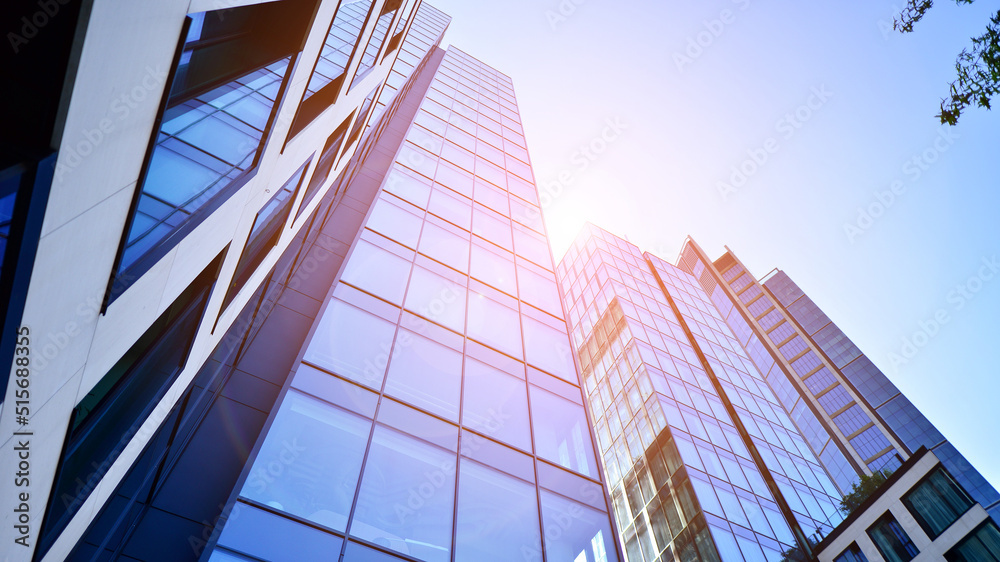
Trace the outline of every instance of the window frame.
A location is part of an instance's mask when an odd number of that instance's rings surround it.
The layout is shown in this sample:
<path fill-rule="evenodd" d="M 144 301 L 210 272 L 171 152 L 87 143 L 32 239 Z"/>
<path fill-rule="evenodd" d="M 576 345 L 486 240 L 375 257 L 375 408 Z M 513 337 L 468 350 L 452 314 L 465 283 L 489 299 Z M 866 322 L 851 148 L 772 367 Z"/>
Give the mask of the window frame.
<path fill-rule="evenodd" d="M 924 532 L 932 541 L 945 532 L 966 513 L 974 507 L 976 503 L 967 492 L 943 466 L 939 464 L 925 475 L 904 494 L 900 497 L 900 501 Z M 960 493 L 960 498 L 966 501 L 967 505 L 952 521 L 939 532 L 932 534 L 929 523 L 913 504 L 910 497 L 925 485 L 931 485 L 936 493 L 938 489 L 931 483 L 931 479 L 939 474 L 944 476 L 955 488 Z"/>
<path fill-rule="evenodd" d="M 190 50 L 186 48 L 194 14 L 186 14 L 181 29 L 171 64 L 142 162 L 128 212 L 109 277 L 100 312 L 106 314 L 108 307 L 214 212 L 227 201 L 257 174 L 261 157 L 271 138 L 274 124 L 285 97 L 292 72 L 301 53 L 302 44 L 258 68 L 263 68 L 286 57 L 288 61 L 251 164 L 203 205 L 197 209 L 180 225 L 123 269 L 122 265 L 129 245 L 129 237 L 137 215 L 165 116 L 172 102 L 172 91 L 176 83 L 178 70 L 185 55 Z M 202 87 L 203 91 L 209 91 L 208 86 L 217 86 L 234 77 L 228 75 Z M 222 10 L 206 10 L 205 15 Z"/>
<path fill-rule="evenodd" d="M 883 559 L 887 561 L 895 559 L 896 553 L 886 553 L 875 537 L 875 532 L 882 533 L 883 527 L 887 527 L 893 525 L 898 528 L 898 532 L 894 529 L 889 529 L 893 538 L 899 542 L 909 557 L 904 559 L 901 558 L 902 562 L 908 562 L 919 556 L 920 551 L 913 542 L 909 535 L 899 522 L 891 511 L 887 511 L 873 522 L 866 530 L 866 534 L 879 552 Z M 910 552 L 911 547 L 914 552 Z"/>

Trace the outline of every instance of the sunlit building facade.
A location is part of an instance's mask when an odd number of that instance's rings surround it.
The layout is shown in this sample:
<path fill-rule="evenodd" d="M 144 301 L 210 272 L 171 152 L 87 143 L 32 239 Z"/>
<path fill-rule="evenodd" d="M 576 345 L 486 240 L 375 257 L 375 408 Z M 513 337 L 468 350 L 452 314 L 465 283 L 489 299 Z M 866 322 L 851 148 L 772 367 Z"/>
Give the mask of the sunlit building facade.
<path fill-rule="evenodd" d="M 629 560 L 776 560 L 815 533 L 826 534 L 843 519 L 836 507 L 841 495 L 725 321 L 724 308 L 717 308 L 718 289 L 706 291 L 693 275 L 589 224 L 576 240 L 557 269 L 587 399 L 611 492 L 615 514 Z"/>
<path fill-rule="evenodd" d="M 842 492 L 848 492 L 858 476 L 879 470 L 894 471 L 920 447 L 930 448 L 964 489 L 996 519 L 1000 513 L 1000 494 L 901 392 L 785 272 L 776 269 L 758 281 L 730 249 L 713 262 L 693 240 L 686 241 L 678 265 L 695 275 L 704 288 L 720 286 L 718 302 L 726 321 L 786 410 Z"/>
<path fill-rule="evenodd" d="M 335 283 L 330 288 L 280 398 L 225 510 L 226 516 L 209 543 L 209 560 L 274 559 L 276 547 L 293 558 L 321 549 L 349 560 L 567 560 L 601 562 L 621 559 L 572 355 L 510 78 L 454 48 L 436 55 L 422 74 L 434 73 L 427 84 L 419 82 L 410 95 L 426 90 L 410 121 L 389 124 L 402 137 L 387 169 L 374 162 L 362 167 L 359 175 L 375 174 L 384 179 Z M 275 544 L 276 528 L 285 539 Z"/>

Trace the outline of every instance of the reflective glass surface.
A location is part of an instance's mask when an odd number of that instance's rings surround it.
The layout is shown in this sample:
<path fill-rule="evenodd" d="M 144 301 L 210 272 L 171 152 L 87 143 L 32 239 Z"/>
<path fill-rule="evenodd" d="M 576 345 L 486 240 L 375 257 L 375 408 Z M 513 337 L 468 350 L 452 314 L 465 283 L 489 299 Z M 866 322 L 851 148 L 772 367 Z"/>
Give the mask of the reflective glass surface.
<path fill-rule="evenodd" d="M 242 496 L 279 510 L 284 511 L 338 531 L 345 531 L 371 426 L 370 420 L 296 391 L 291 391 L 285 397 L 241 492 Z M 330 486 L 329 482 L 337 482 L 338 486 Z"/>
<path fill-rule="evenodd" d="M 303 360 L 341 376 L 377 390 L 382 386 L 396 328 L 394 323 L 334 298 L 327 307 L 306 350 Z"/>
<path fill-rule="evenodd" d="M 342 493 L 356 493 L 356 501 L 336 527 L 321 523 L 333 536 L 341 537 L 346 560 L 390 560 L 396 552 L 422 560 L 516 559 L 618 561 L 617 538 L 612 535 L 601 479 L 546 240 L 541 231 L 511 215 L 509 200 L 517 197 L 522 208 L 538 213 L 509 78 L 452 48 L 443 58 L 387 172 L 359 237 L 350 250 L 333 293 L 315 327 L 293 381 L 294 392 L 315 394 L 323 406 L 365 421 L 372 415 L 376 421 L 355 477 L 344 481 Z M 314 426 L 328 440 L 339 439 L 336 431 Z M 277 419 L 272 432 L 283 436 L 284 417 Z M 413 24 L 416 28 L 425 9 L 421 7 Z M 517 196 L 507 192 L 507 185 L 516 185 Z"/>
<path fill-rule="evenodd" d="M 527 552 L 539 552 L 541 544 L 538 516 L 538 503 L 535 488 L 531 484 L 464 458 L 460 468 L 457 515 L 455 560 L 473 562 L 485 560 L 521 560 Z"/>
<path fill-rule="evenodd" d="M 733 306 L 714 281 L 708 294 L 699 278 L 640 251 L 633 245 L 594 227 L 587 227 L 556 269 L 572 328 L 571 339 L 582 364 L 584 381 L 613 497 L 621 488 L 629 499 L 629 516 L 619 520 L 627 550 L 633 540 L 637 552 L 658 554 L 670 546 L 675 555 L 692 547 L 677 542 L 684 525 L 694 525 L 700 510 L 713 517 L 713 532 L 703 540 L 725 540 L 719 552 L 739 553 L 737 560 L 763 560 L 795 545 L 793 535 L 747 446 L 755 447 L 769 473 L 786 484 L 783 489 L 797 521 L 803 528 L 831 530 L 842 518 L 835 508 L 839 492 L 740 342 L 752 340 L 752 333 L 745 329 L 738 341 L 718 307 Z M 652 475 L 655 488 L 667 485 L 677 490 L 679 498 L 692 497 L 678 531 L 666 532 L 661 524 L 651 524 L 664 510 L 637 492 L 630 493 L 632 477 L 640 484 Z M 649 454 L 666 438 L 677 451 L 672 469 L 657 469 Z M 725 392 L 748 435 L 742 436 L 719 394 Z M 683 486 L 668 477 L 682 465 L 690 478 Z M 790 408 L 798 400 L 794 388 L 783 395 Z M 759 347 L 760 362 L 774 364 L 763 347 Z M 806 350 L 801 347 L 786 350 L 793 358 Z M 746 300 L 760 303 L 762 292 Z M 760 313 L 774 308 L 766 302 Z M 795 339 L 787 330 L 782 339 Z"/>
<path fill-rule="evenodd" d="M 444 450 L 390 428 L 379 426 L 375 430 L 363 475 L 354 518 L 350 528 L 350 534 L 399 552 L 417 557 L 423 560 L 444 562 L 450 560 L 454 499 L 455 457 Z"/>
<path fill-rule="evenodd" d="M 362 0 L 355 2 L 344 2 L 338 9 L 312 74 L 308 83 L 303 101 L 309 98 L 324 87 L 342 76 L 348 64 L 350 56 L 364 25 L 366 16 L 372 5 L 372 0 Z"/>
<path fill-rule="evenodd" d="M 157 246 L 219 196 L 224 196 L 225 188 L 253 166 L 261 146 L 268 120 L 280 92 L 283 79 L 292 57 L 285 58 L 254 70 L 181 103 L 169 107 L 164 114 L 145 176 L 141 180 L 141 194 L 127 237 L 119 271 L 127 270 L 142 256 Z M 188 37 L 188 42 L 197 42 L 200 37 Z M 178 73 L 188 71 L 182 62 Z"/>

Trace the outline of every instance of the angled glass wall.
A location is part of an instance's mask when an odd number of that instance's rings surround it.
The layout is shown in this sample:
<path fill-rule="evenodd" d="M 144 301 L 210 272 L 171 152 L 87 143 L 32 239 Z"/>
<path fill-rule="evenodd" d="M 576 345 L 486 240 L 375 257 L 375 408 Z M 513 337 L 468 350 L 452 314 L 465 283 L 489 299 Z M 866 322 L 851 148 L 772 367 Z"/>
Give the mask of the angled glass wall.
<path fill-rule="evenodd" d="M 537 198 L 510 79 L 453 47 L 443 58 L 389 170 L 338 281 L 317 320 L 301 361 L 245 477 L 231 515 L 210 558 L 225 561 L 238 556 L 271 559 L 275 540 L 255 531 L 265 525 L 284 528 L 297 539 L 297 553 L 320 548 L 349 560 L 534 560 L 607 562 L 621 559 L 573 360 L 545 233 L 538 219 Z"/>

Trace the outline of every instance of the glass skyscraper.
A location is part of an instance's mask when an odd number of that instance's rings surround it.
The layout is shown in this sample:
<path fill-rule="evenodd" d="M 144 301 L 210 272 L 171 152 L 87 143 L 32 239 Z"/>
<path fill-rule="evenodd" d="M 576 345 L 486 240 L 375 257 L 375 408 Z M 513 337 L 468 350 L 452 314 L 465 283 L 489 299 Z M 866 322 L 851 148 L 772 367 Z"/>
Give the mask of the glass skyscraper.
<path fill-rule="evenodd" d="M 572 355 L 510 78 L 452 47 L 444 56 L 434 55 L 422 73 L 433 76 L 408 94 L 423 95 L 410 122 L 398 125 L 405 133 L 336 283 L 332 286 L 274 411 L 227 507 L 228 518 L 213 540 L 210 560 L 273 559 L 276 528 L 296 544 L 281 547 L 307 555 L 321 549 L 349 560 L 565 560 L 603 562 L 620 560 L 607 499 Z"/>
<path fill-rule="evenodd" d="M 720 286 L 719 301 L 726 311 L 726 321 L 746 349 L 789 414 L 842 491 L 846 493 L 859 476 L 877 470 L 892 471 L 921 446 L 931 449 L 966 491 L 996 519 L 1000 514 L 1000 495 L 933 425 L 813 301 L 782 270 L 774 270 L 758 282 L 731 250 L 712 262 L 693 240 L 688 240 L 681 254 L 680 266 L 693 273 L 704 287 Z"/>
<path fill-rule="evenodd" d="M 676 267 L 595 226 L 587 225 L 556 269 L 584 388 L 627 557 L 631 562 L 668 559 L 781 560 L 790 550 L 828 535 L 845 516 L 835 507 L 860 476 L 879 470 L 893 471 L 922 447 L 933 450 L 971 498 L 996 517 L 997 492 L 783 272 L 777 270 L 758 283 L 729 250 L 720 258 L 711 262 L 693 240 L 686 240 Z"/>
<path fill-rule="evenodd" d="M 574 348 L 578 351 L 583 383 L 611 490 L 616 515 L 629 560 L 774 560 L 815 532 L 825 534 L 840 522 L 839 492 L 727 324 L 716 303 L 716 291 L 706 292 L 693 275 L 595 227 L 587 226 L 556 269 L 570 324 Z"/>

